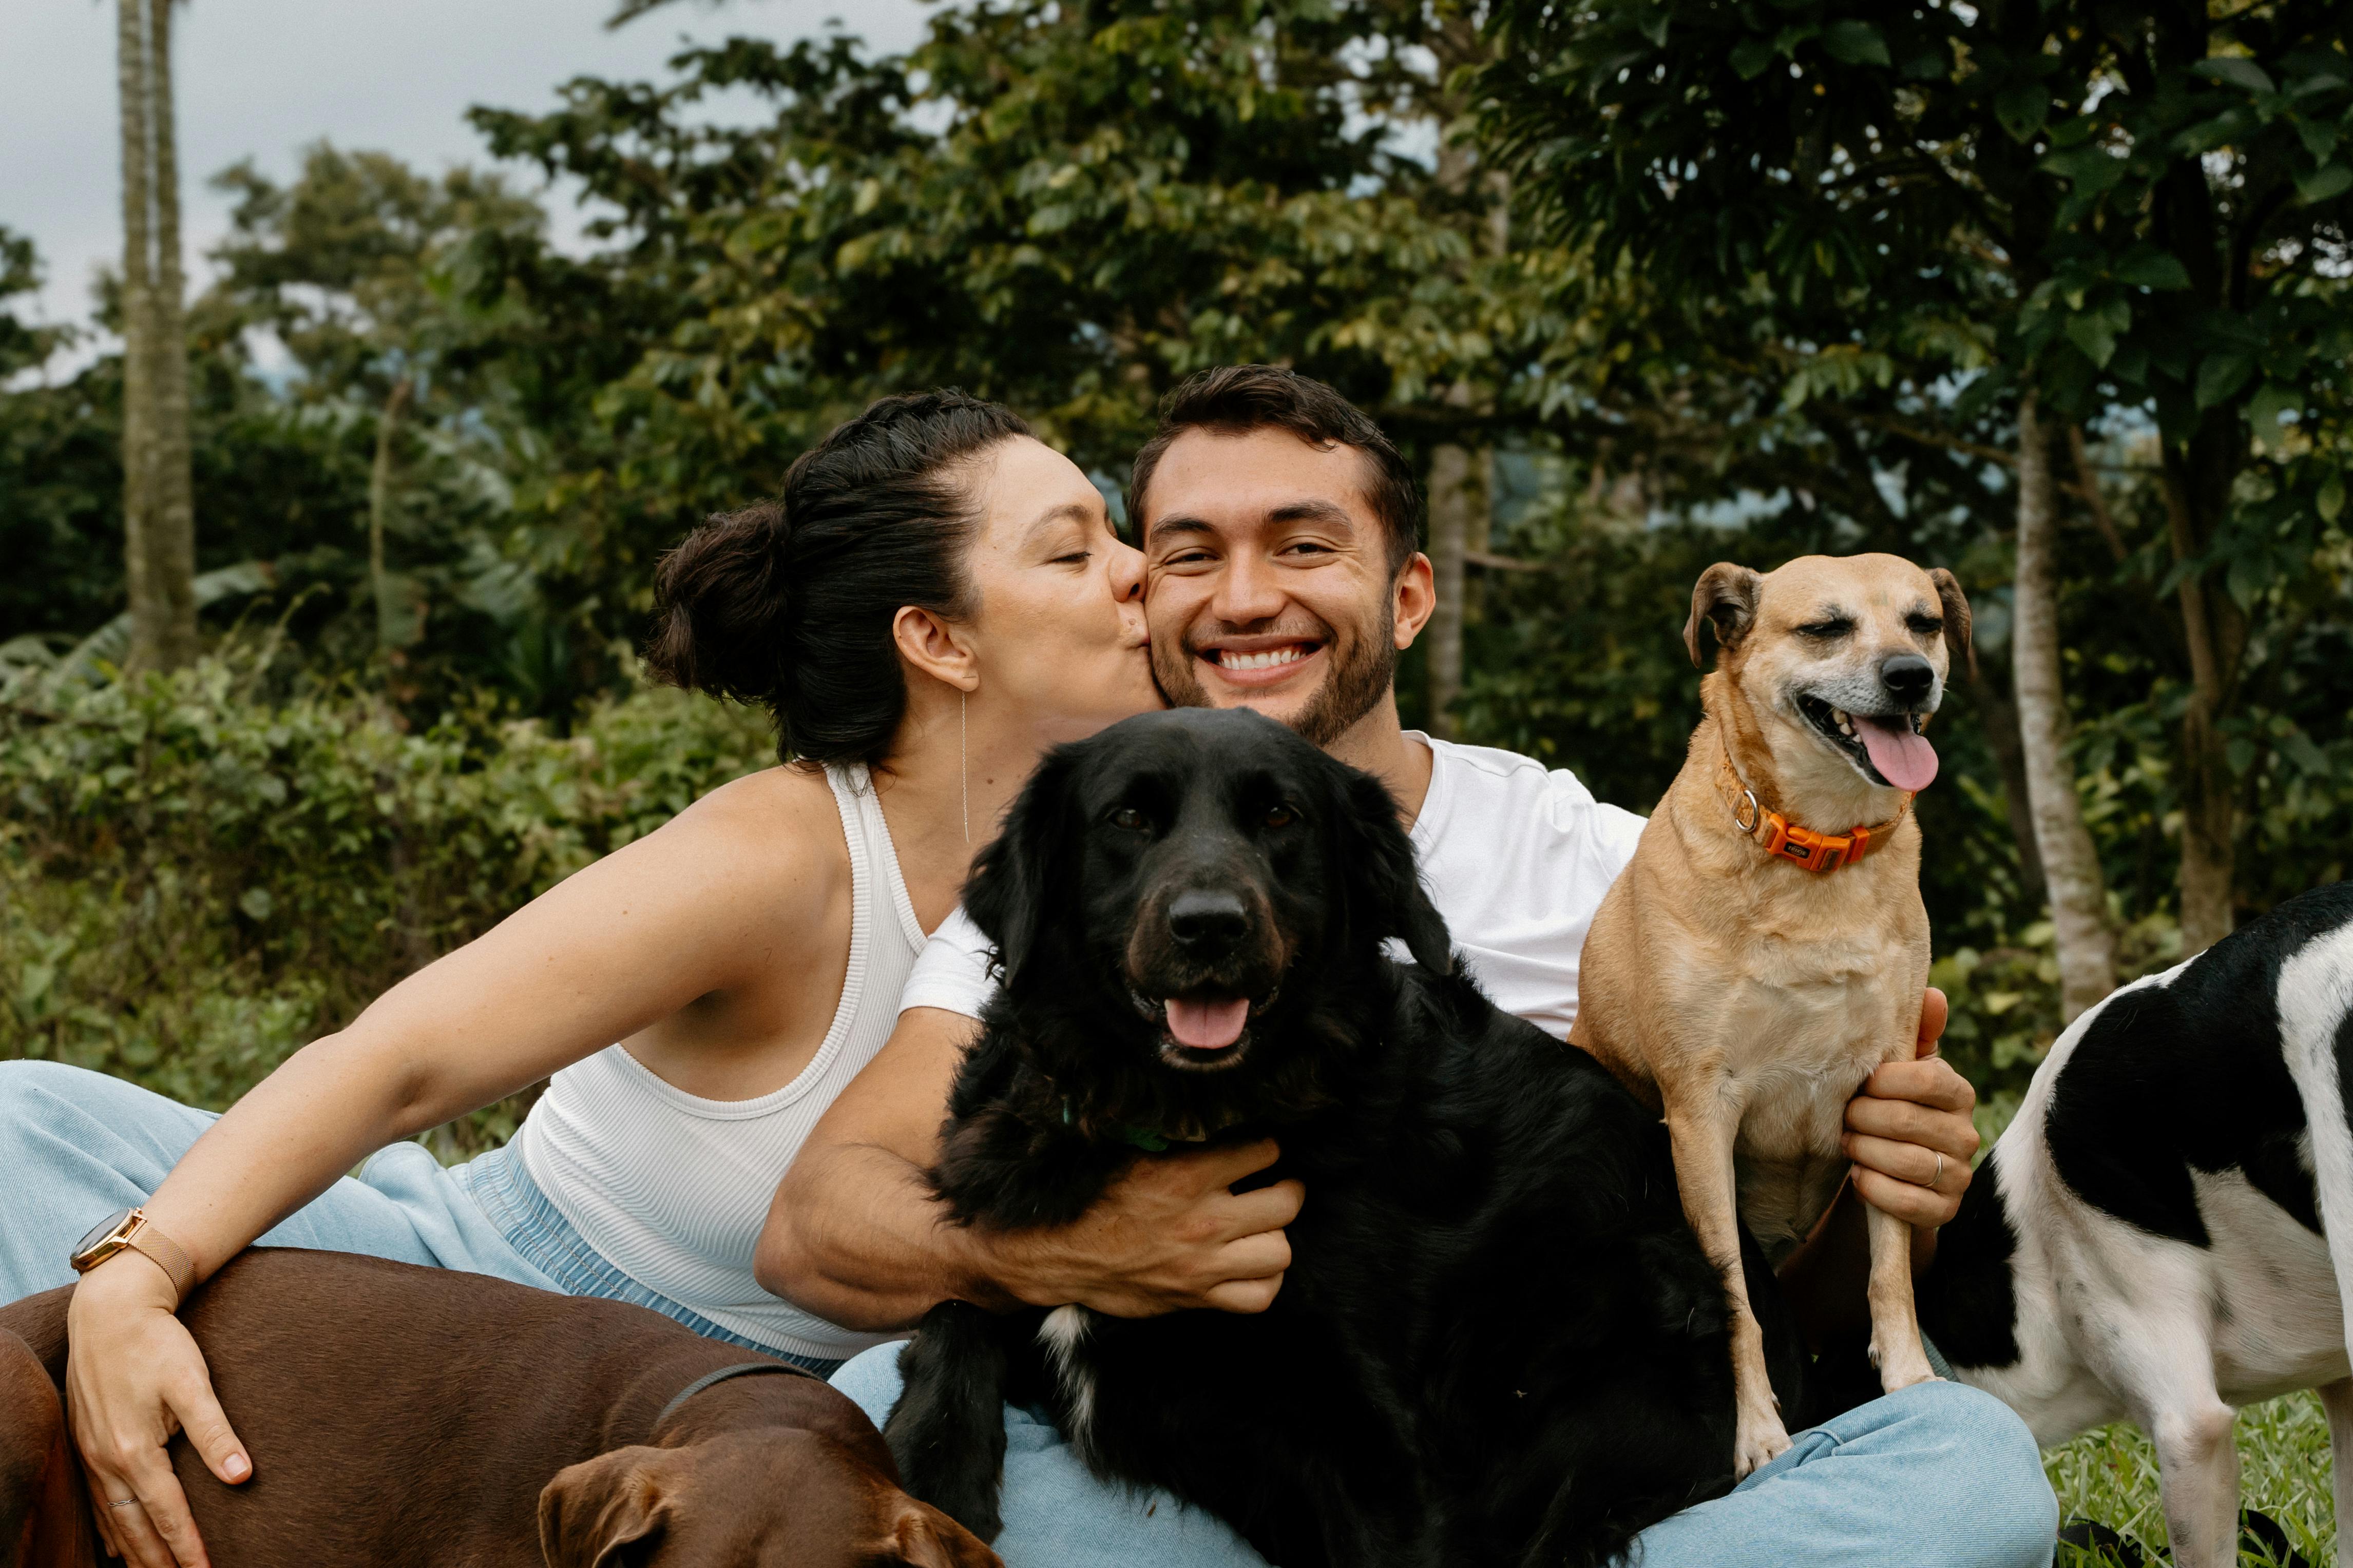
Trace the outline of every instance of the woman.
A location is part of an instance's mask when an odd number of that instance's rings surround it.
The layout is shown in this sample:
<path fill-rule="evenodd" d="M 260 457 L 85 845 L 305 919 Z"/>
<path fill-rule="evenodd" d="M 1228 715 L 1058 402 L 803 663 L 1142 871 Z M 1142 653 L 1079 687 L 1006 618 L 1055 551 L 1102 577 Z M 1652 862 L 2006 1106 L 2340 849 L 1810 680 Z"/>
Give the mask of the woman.
<path fill-rule="evenodd" d="M 775 1185 L 820 1111 L 887 1038 L 915 951 L 954 905 L 971 858 L 1042 749 L 1154 704 L 1140 601 L 1140 556 L 1115 538 L 1093 485 L 1008 411 L 954 392 L 884 399 L 793 465 L 780 502 L 712 521 L 663 563 L 653 669 L 681 685 L 768 705 L 796 763 L 736 780 L 392 989 L 344 1030 L 305 1047 L 218 1120 L 99 1075 L 43 1063 L 0 1063 L 0 1168 L 9 1172 L 9 1217 L 0 1226 L 0 1300 L 65 1282 L 75 1241 L 110 1209 L 141 1204 L 168 1262 L 122 1249 L 88 1269 L 71 1304 L 70 1408 L 109 1545 L 142 1568 L 200 1568 L 206 1559 L 162 1447 L 181 1427 L 216 1476 L 236 1483 L 253 1470 L 174 1310 L 182 1293 L 167 1253 L 175 1245 L 201 1279 L 255 1240 L 362 1252 L 643 1303 L 709 1333 L 826 1369 L 877 1341 L 807 1315 L 758 1289 L 751 1259 Z M 407 1138 L 554 1075 L 510 1147 L 446 1173 Z"/>

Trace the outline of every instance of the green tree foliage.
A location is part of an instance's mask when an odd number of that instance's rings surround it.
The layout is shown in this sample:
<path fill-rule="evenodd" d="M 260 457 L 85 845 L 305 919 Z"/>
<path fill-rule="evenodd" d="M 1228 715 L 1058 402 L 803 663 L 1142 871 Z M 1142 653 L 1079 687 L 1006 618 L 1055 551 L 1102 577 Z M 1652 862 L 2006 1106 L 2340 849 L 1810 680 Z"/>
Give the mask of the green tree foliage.
<path fill-rule="evenodd" d="M 1982 426 L 2028 384 L 2068 420 L 2094 423 L 2137 448 L 2164 523 L 2154 541 L 2108 534 L 2158 647 L 2128 700 L 2176 728 L 2171 758 L 2147 771 L 2177 821 L 2182 906 L 2207 939 L 2227 925 L 2240 818 L 2267 790 L 2271 740 L 2307 725 L 2263 700 L 2300 679 L 2284 668 L 2319 607 L 2341 605 L 2342 412 L 2353 330 L 2344 285 L 2353 173 L 2337 150 L 2353 120 L 2347 14 L 2327 4 L 2273 4 L 2211 14 L 2203 5 L 1735 5 L 1625 2 L 1560 8 L 1506 0 L 1495 8 L 1501 58 L 1484 76 L 1492 122 L 1557 232 L 1657 286 L 1625 331 L 1733 363 L 1760 352 L 1791 363 L 1786 399 L 1828 437 L 1841 424 L 1896 432 L 1920 446 L 1997 447 Z M 2077 476 L 2088 502 L 2103 475 Z"/>

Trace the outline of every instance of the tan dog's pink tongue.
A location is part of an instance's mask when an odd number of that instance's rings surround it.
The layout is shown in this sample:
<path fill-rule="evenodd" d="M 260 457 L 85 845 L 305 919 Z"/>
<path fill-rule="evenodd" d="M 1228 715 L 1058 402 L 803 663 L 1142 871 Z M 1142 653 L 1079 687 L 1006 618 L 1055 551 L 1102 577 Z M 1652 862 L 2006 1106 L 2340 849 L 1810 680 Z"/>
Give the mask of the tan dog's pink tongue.
<path fill-rule="evenodd" d="M 1853 721 L 1874 768 L 1894 787 L 1912 792 L 1923 790 L 1934 781 L 1938 770 L 1938 756 L 1924 735 L 1914 732 L 1904 720 L 1882 721 L 1854 714 Z"/>
<path fill-rule="evenodd" d="M 1168 998 L 1165 1005 L 1170 1034 L 1181 1044 L 1194 1049 L 1219 1049 L 1231 1047 L 1240 1037 L 1247 1021 L 1250 1005 L 1247 999 L 1218 1000 Z"/>

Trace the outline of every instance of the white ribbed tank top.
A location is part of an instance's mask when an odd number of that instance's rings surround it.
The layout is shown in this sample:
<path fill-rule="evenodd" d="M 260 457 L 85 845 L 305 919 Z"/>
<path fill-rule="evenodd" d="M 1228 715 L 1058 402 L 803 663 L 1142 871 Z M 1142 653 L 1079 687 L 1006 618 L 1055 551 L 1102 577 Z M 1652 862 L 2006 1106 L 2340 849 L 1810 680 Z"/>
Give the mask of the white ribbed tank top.
<path fill-rule="evenodd" d="M 779 1181 L 825 1109 L 885 1043 L 895 1025 L 902 990 L 925 937 L 913 910 L 883 816 L 864 766 L 826 769 L 839 813 L 853 877 L 851 943 L 840 999 L 828 1033 L 808 1066 L 785 1087 L 750 1100 L 714 1100 L 691 1095 L 663 1080 L 617 1045 L 556 1073 L 513 1140 L 530 1177 L 591 1247 L 636 1281 L 751 1341 L 797 1356 L 839 1360 L 895 1336 L 856 1332 L 811 1315 L 761 1289 L 753 1274 L 754 1250 Z"/>

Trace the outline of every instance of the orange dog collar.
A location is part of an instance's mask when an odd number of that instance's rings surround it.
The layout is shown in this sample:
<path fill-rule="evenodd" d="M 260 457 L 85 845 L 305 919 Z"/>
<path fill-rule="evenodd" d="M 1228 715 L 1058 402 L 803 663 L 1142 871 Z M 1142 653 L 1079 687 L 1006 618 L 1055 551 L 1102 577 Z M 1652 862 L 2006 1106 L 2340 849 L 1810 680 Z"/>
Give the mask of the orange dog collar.
<path fill-rule="evenodd" d="M 1876 825 L 1852 826 L 1843 834 L 1826 834 L 1792 824 L 1781 814 L 1764 806 L 1742 782 L 1726 753 L 1719 770 L 1719 783 L 1730 806 L 1735 826 L 1769 854 L 1816 873 L 1828 873 L 1856 863 L 1889 838 L 1906 815 L 1914 797 L 1907 793 L 1895 816 Z"/>

